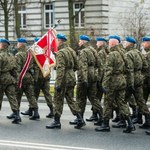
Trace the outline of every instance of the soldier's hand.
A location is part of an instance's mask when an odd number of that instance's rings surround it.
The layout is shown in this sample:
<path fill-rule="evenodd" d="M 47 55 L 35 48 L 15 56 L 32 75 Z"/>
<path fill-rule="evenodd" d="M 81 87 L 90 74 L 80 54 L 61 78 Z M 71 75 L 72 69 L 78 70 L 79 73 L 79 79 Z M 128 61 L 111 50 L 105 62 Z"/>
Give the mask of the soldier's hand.
<path fill-rule="evenodd" d="M 88 86 L 88 82 L 84 81 L 83 83 L 82 81 L 82 86 L 85 88 L 89 87 Z"/>
<path fill-rule="evenodd" d="M 102 88 L 103 93 L 105 93 L 105 95 L 108 91 L 109 90 L 103 87 Z"/>
<path fill-rule="evenodd" d="M 61 87 L 60 86 L 56 86 L 56 90 L 57 92 L 61 92 Z"/>
<path fill-rule="evenodd" d="M 134 86 L 131 86 L 127 87 L 127 89 L 130 93 L 134 94 L 135 93 L 135 89 Z"/>

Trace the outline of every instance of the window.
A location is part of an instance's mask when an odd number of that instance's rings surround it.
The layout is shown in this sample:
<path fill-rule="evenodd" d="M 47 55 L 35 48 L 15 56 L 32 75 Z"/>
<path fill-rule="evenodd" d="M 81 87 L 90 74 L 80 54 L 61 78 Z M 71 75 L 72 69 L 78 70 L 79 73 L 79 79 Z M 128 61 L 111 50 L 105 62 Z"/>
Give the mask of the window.
<path fill-rule="evenodd" d="M 26 9 L 25 5 L 20 5 L 19 8 L 18 15 L 19 13 L 20 24 L 20 28 L 26 28 Z"/>
<path fill-rule="evenodd" d="M 50 28 L 54 26 L 54 4 L 52 3 L 48 4 L 45 4 L 44 7 L 44 28 Z"/>
<path fill-rule="evenodd" d="M 75 3 L 74 6 L 75 22 L 75 26 L 78 27 L 84 27 L 85 22 L 84 17 L 85 14 L 84 5 L 81 1 L 80 3 Z"/>

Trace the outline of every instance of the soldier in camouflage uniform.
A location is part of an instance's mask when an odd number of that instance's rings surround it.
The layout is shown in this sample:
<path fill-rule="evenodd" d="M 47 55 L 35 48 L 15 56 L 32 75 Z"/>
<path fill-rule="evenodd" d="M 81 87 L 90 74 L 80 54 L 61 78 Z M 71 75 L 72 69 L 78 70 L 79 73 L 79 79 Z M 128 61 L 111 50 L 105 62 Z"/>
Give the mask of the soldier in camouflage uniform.
<path fill-rule="evenodd" d="M 82 116 L 84 115 L 86 104 L 87 98 L 88 98 L 92 105 L 94 111 L 99 114 L 100 121 L 102 118 L 102 112 L 103 114 L 102 108 L 96 96 L 97 90 L 97 73 L 99 65 L 98 61 L 98 57 L 97 53 L 93 47 L 89 45 L 90 38 L 89 37 L 85 35 L 82 35 L 78 38 L 80 38 L 79 44 L 80 48 L 78 56 L 78 60 L 79 68 L 77 72 L 78 79 L 77 88 L 77 94 L 76 98 L 81 111 Z M 70 122 L 70 124 L 75 124 L 76 122 L 76 120 L 73 121 L 75 122 Z"/>
<path fill-rule="evenodd" d="M 143 93 L 145 100 L 144 98 L 145 102 L 147 100 L 150 93 L 150 36 L 145 36 L 147 37 L 143 37 L 142 40 L 142 45 L 145 51 L 146 51 L 145 58 L 148 66 L 147 71 L 146 69 L 144 73 L 143 71 L 144 75 L 144 79 L 146 84 L 144 88 L 143 87 L 144 92 L 143 90 L 144 95 Z M 147 135 L 150 135 L 150 129 L 149 131 L 145 131 Z"/>
<path fill-rule="evenodd" d="M 115 100 L 119 108 L 119 111 L 120 113 L 128 123 L 127 129 L 122 132 L 127 133 L 129 133 L 135 130 L 135 128 L 130 117 L 130 113 L 129 108 L 127 104 L 124 99 L 125 95 L 125 90 L 127 85 L 126 80 L 124 75 L 125 69 L 125 60 L 124 55 L 121 54 L 121 51 L 119 47 L 120 37 L 118 36 L 109 36 L 109 42 L 110 52 L 107 58 L 106 63 L 106 67 L 105 71 L 102 85 L 103 89 L 103 92 L 106 93 L 104 99 L 104 113 L 103 122 L 101 126 L 96 128 L 95 130 L 101 132 L 110 132 L 109 121 L 111 117 L 112 109 L 113 109 L 112 106 L 113 101 Z"/>
<path fill-rule="evenodd" d="M 36 120 L 40 118 L 38 111 L 38 107 L 37 102 L 34 95 L 34 87 L 33 70 L 33 60 L 31 60 L 29 67 L 27 70 L 27 71 L 23 79 L 22 83 L 22 87 L 19 89 L 17 89 L 17 97 L 19 108 L 20 106 L 21 100 L 23 93 L 24 92 L 29 102 L 29 109 L 34 112 L 33 116 L 28 119 L 32 120 Z M 26 43 L 27 43 L 26 39 L 22 38 L 18 38 L 17 49 L 18 47 L 18 53 L 15 55 L 17 64 L 17 71 L 18 77 L 21 72 L 23 68 L 27 58 L 28 53 L 26 47 Z"/>
<path fill-rule="evenodd" d="M 55 128 L 60 129 L 61 127 L 60 119 L 63 109 L 64 98 L 66 98 L 66 100 L 73 115 L 77 116 L 78 120 L 77 125 L 76 124 L 75 128 L 81 128 L 85 124 L 80 113 L 80 110 L 77 104 L 74 100 L 74 89 L 76 82 L 75 76 L 75 72 L 77 69 L 77 57 L 75 51 L 73 50 L 68 46 L 66 44 L 67 39 L 65 35 L 59 34 L 57 34 L 58 44 L 58 48 L 59 50 L 57 54 L 56 55 L 56 74 L 57 74 L 55 82 L 54 101 L 54 122 L 50 123 L 52 124 L 46 126 L 46 128 L 50 129 L 54 129 Z"/>
<path fill-rule="evenodd" d="M 148 66 L 147 63 L 143 57 L 140 51 L 134 48 L 134 44 L 136 43 L 135 39 L 131 37 L 126 37 L 126 41 L 125 46 L 126 51 L 128 51 L 127 54 L 127 59 L 129 59 L 131 63 L 132 68 L 132 72 L 133 80 L 134 84 L 133 87 L 129 87 L 128 92 L 127 90 L 125 99 L 128 103 L 129 100 L 127 99 L 130 98 L 132 94 L 134 95 L 138 108 L 138 123 L 142 123 L 142 113 L 145 117 L 145 123 L 142 125 L 138 127 L 143 128 L 149 128 L 150 126 L 150 113 L 143 97 L 143 77 L 141 72 L 143 71 L 147 71 L 148 70 Z M 134 120 L 133 121 L 134 123 Z"/>
<path fill-rule="evenodd" d="M 106 39 L 101 37 L 97 37 L 96 39 L 97 43 L 96 42 L 97 47 L 98 57 L 99 64 L 98 71 L 97 88 L 97 94 L 96 94 L 100 104 L 101 104 L 101 100 L 103 95 L 102 87 L 102 83 L 104 72 L 106 59 L 107 57 L 107 52 L 108 54 L 107 50 L 106 45 L 107 40 Z M 95 122 L 94 125 L 99 125 L 101 124 L 101 120 L 100 119 L 98 120 L 98 119 L 97 113 L 93 109 L 92 107 L 93 112 L 92 116 L 88 119 L 85 120 L 88 121 L 97 121 L 99 122 Z"/>
<path fill-rule="evenodd" d="M 41 89 L 43 93 L 47 104 L 50 110 L 50 113 L 45 117 L 49 118 L 52 118 L 54 116 L 53 113 L 53 108 L 52 97 L 50 93 L 49 94 L 50 88 L 50 74 L 46 77 L 44 78 L 40 69 L 36 63 L 35 60 L 33 64 L 34 72 L 34 92 L 36 100 L 38 100 L 40 92 Z M 24 112 L 20 112 L 24 115 L 31 115 L 31 112 L 29 108 L 28 110 Z M 40 39 L 36 37 L 34 40 L 34 42 L 36 42 Z"/>
<path fill-rule="evenodd" d="M 12 54 L 8 53 L 8 47 L 10 44 L 8 40 L 4 39 L 0 39 L 0 72 L 0 109 L 1 109 L 3 97 L 4 93 L 5 93 L 9 101 L 12 110 L 13 112 L 14 118 L 15 119 L 11 122 L 17 124 L 22 121 L 19 115 L 19 108 L 18 103 L 16 97 L 16 90 L 15 86 L 16 82 L 15 74 L 16 64 L 15 58 Z"/>

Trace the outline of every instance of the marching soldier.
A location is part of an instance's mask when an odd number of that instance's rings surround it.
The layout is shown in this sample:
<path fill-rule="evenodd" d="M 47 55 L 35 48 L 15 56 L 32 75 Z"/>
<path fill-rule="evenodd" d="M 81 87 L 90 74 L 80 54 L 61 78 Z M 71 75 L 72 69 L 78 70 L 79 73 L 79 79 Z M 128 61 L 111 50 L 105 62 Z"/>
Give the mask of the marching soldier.
<path fill-rule="evenodd" d="M 97 37 L 96 39 L 97 43 L 96 42 L 97 47 L 98 57 L 99 63 L 98 72 L 97 87 L 97 94 L 96 94 L 100 104 L 101 104 L 101 100 L 103 95 L 102 86 L 102 82 L 104 74 L 105 62 L 106 62 L 107 54 L 106 45 L 107 41 L 106 39 L 101 37 Z M 88 121 L 97 121 L 98 119 L 97 112 L 96 114 L 95 109 L 94 111 L 92 107 L 92 109 L 93 113 L 91 117 L 88 119 L 85 120 Z M 94 125 L 100 125 L 101 123 L 100 119 L 98 122 L 94 123 Z"/>
<path fill-rule="evenodd" d="M 14 118 L 13 116 L 14 120 L 13 119 L 12 123 L 17 124 L 21 122 L 21 119 L 19 113 L 19 108 L 18 103 L 16 97 L 16 84 L 15 71 L 17 67 L 16 64 L 15 58 L 12 54 L 8 53 L 8 47 L 10 44 L 8 40 L 6 39 L 0 39 L 0 72 L 0 109 L 1 109 L 3 97 L 4 93 L 5 93 L 7 97 L 10 104 L 11 108 L 13 112 Z"/>
<path fill-rule="evenodd" d="M 36 120 L 40 118 L 38 111 L 38 107 L 37 102 L 34 95 L 34 88 L 33 84 L 34 86 L 33 71 L 33 60 L 31 60 L 29 67 L 24 77 L 22 82 L 22 86 L 21 89 L 17 89 L 17 97 L 19 108 L 20 106 L 21 100 L 23 93 L 24 92 L 29 102 L 29 106 L 30 110 L 34 112 L 33 116 L 28 119 L 32 120 Z M 21 72 L 23 68 L 27 58 L 28 53 L 27 52 L 26 46 L 27 42 L 25 38 L 18 38 L 17 49 L 18 47 L 18 53 L 15 55 L 17 64 L 17 71 L 18 77 Z"/>
<path fill-rule="evenodd" d="M 98 55 L 96 56 L 94 52 L 96 50 L 92 50 L 95 49 L 89 45 L 90 38 L 89 37 L 85 35 L 81 35 L 79 38 L 79 44 L 80 48 L 78 56 L 78 63 L 79 67 L 77 73 L 78 78 L 77 89 L 77 94 L 76 99 L 80 108 L 82 116 L 83 117 L 85 110 L 87 98 L 88 98 L 92 105 L 93 109 L 95 112 L 95 113 L 99 114 L 99 118 L 101 121 L 102 117 L 102 108 L 96 96 L 97 88 L 97 71 L 95 67 L 97 64 L 98 66 Z M 75 118 L 74 122 L 70 122 L 70 124 L 76 124 L 76 120 Z"/>
<path fill-rule="evenodd" d="M 40 69 L 36 63 L 35 60 L 33 64 L 34 74 L 34 92 L 36 100 L 38 101 L 39 96 L 40 92 L 41 89 L 43 93 L 47 104 L 49 108 L 50 112 L 48 115 L 45 116 L 48 118 L 52 118 L 54 116 L 53 113 L 53 106 L 52 97 L 50 93 L 49 94 L 50 88 L 50 74 L 46 77 L 44 78 Z M 32 116 L 32 110 L 29 108 L 27 111 L 23 112 L 21 112 L 21 114 L 26 115 Z M 34 40 L 34 42 L 36 42 L 40 39 L 36 37 Z"/>
<path fill-rule="evenodd" d="M 120 41 L 120 37 L 115 35 L 111 35 L 113 36 L 109 36 L 109 42 L 110 52 L 107 58 L 106 63 L 106 67 L 102 84 L 102 88 L 104 93 L 105 93 L 104 102 L 104 111 L 103 122 L 101 126 L 96 128 L 95 130 L 101 132 L 109 132 L 110 130 L 109 121 L 111 117 L 112 111 L 112 104 L 114 101 L 116 102 L 119 109 L 119 113 L 122 115 L 125 120 L 127 120 L 128 125 L 126 129 L 127 130 L 123 130 L 124 133 L 129 133 L 135 130 L 135 128 L 130 117 L 130 112 L 127 104 L 124 99 L 125 97 L 125 90 L 127 85 L 126 80 L 124 75 L 125 69 L 125 60 L 124 55 L 121 54 L 119 45 Z"/>
<path fill-rule="evenodd" d="M 64 98 L 66 98 L 66 100 L 73 115 L 75 115 L 78 119 L 77 125 L 74 127 L 77 128 L 77 129 L 83 127 L 85 124 L 80 113 L 80 110 L 77 104 L 74 100 L 74 89 L 76 82 L 75 76 L 75 72 L 77 69 L 77 57 L 75 51 L 73 50 L 68 46 L 66 44 L 67 39 L 65 35 L 59 34 L 57 34 L 58 44 L 58 48 L 59 50 L 57 54 L 56 55 L 56 72 L 57 74 L 55 82 L 54 102 L 54 120 L 51 124 L 46 126 L 47 129 L 53 129 L 55 128 L 60 129 L 61 127 L 60 119 L 63 109 Z"/>

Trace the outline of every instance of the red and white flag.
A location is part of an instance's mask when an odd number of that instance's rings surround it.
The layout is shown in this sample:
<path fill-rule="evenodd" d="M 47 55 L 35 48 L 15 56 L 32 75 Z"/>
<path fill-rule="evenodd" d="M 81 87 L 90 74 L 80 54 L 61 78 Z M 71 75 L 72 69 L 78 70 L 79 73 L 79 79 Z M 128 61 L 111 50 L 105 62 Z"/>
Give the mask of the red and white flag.
<path fill-rule="evenodd" d="M 56 38 L 54 30 L 50 29 L 49 30 L 40 40 L 33 44 L 30 48 L 30 50 L 35 59 L 35 60 L 37 63 L 43 74 L 43 77 L 45 77 L 50 74 L 51 67 L 55 65 L 56 61 L 55 63 L 55 58 L 54 53 L 58 52 L 57 51 L 57 45 Z"/>
<path fill-rule="evenodd" d="M 57 49 L 57 44 L 55 32 L 53 29 L 49 29 L 49 31 L 41 38 L 30 47 L 28 52 L 28 56 L 25 64 L 20 74 L 19 80 L 18 82 L 18 86 L 20 89 L 22 85 L 22 81 L 25 74 L 27 70 L 30 63 L 31 57 L 32 54 L 37 64 L 41 70 L 43 77 L 45 77 L 49 75 L 51 70 L 51 67 L 56 65 L 54 64 L 56 64 L 54 52 L 55 54 L 58 50 Z"/>

